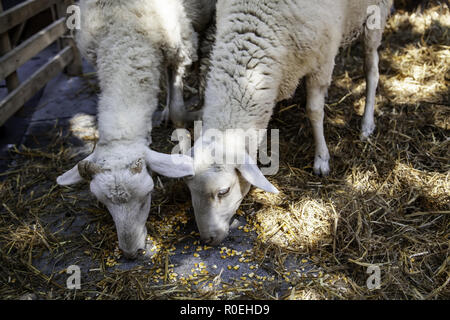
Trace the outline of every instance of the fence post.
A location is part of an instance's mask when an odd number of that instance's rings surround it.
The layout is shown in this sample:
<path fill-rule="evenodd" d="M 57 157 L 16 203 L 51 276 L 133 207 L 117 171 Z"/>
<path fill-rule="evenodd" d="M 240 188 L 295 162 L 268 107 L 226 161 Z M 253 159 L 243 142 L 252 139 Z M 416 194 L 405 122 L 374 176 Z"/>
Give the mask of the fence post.
<path fill-rule="evenodd" d="M 8 30 L 0 35 L 0 56 L 4 55 L 11 50 L 12 50 L 11 42 L 10 40 Z M 14 72 L 5 78 L 7 88 L 9 93 L 11 92 L 19 86 L 19 79 L 17 73 L 18 72 Z M 4 12 L 3 11 L 3 6 L 1 0 L 0 2 L 0 13 Z"/>

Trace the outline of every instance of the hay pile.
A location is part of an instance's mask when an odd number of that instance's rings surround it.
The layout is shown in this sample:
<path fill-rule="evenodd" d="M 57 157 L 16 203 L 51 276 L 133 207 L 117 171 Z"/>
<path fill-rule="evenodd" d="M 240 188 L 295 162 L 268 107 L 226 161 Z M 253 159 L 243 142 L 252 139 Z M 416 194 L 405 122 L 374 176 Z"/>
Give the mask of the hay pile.
<path fill-rule="evenodd" d="M 325 179 L 312 175 L 314 148 L 311 130 L 300 97 L 280 103 L 270 127 L 280 129 L 280 171 L 269 179 L 282 192 L 275 196 L 253 189 L 241 207 L 241 215 L 247 219 L 247 229 L 256 233 L 253 250 L 244 257 L 253 265 L 269 268 L 277 277 L 258 278 L 251 272 L 244 273 L 233 283 L 225 282 L 219 273 L 206 272 L 199 263 L 190 278 L 174 274 L 169 258 L 182 239 L 198 240 L 198 234 L 185 231 L 193 221 L 188 190 L 182 183 L 168 180 L 157 181 L 148 228 L 154 244 L 152 263 L 130 269 L 115 268 L 120 257 L 114 226 L 105 208 L 96 202 L 83 185 L 62 189 L 55 185 L 56 176 L 77 162 L 66 137 L 55 126 L 53 143 L 44 148 L 30 149 L 23 147 L 12 149 L 14 160 L 9 171 L 0 174 L 0 298 L 15 299 L 30 293 L 40 298 L 79 299 L 237 299 L 450 299 L 450 264 L 449 251 L 450 209 L 449 104 L 450 28 L 449 9 L 434 5 L 422 14 L 399 11 L 390 20 L 380 52 L 380 86 L 377 97 L 376 132 L 368 142 L 359 141 L 359 128 L 364 100 L 363 53 L 359 43 L 343 51 L 337 60 L 333 84 L 329 91 L 325 125 L 326 136 L 331 155 L 332 174 Z M 92 261 L 90 281 L 79 292 L 67 291 L 64 286 L 65 275 L 41 272 L 34 264 L 40 257 L 51 256 L 54 262 L 64 260 L 78 262 L 80 258 L 73 253 L 82 253 Z M 76 223 L 81 210 L 88 217 L 90 230 L 68 235 L 63 233 L 64 226 Z M 378 265 L 381 271 L 381 289 L 372 291 L 367 288 L 367 267 Z M 169 129 L 156 129 L 155 149 L 168 152 Z M 299 261 L 298 270 L 290 271 L 285 265 L 292 259 Z M 203 248 L 220 254 L 232 254 L 224 248 Z M 183 249 L 191 257 L 201 244 L 196 242 L 195 247 Z M 95 132 L 84 133 L 84 140 L 95 138 Z M 89 239 L 83 235 L 89 231 Z"/>

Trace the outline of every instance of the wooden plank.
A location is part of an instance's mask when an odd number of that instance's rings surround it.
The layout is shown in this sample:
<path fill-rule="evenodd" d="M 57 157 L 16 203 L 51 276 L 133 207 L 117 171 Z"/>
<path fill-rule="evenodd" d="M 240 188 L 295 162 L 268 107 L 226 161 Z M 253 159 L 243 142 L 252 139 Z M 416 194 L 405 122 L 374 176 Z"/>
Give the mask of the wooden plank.
<path fill-rule="evenodd" d="M 55 3 L 62 1 L 63 0 L 28 0 L 18 5 L 13 7 L 6 11 L 0 14 L 0 33 L 4 33 L 13 27 L 19 24 L 32 17 L 45 10 Z"/>
<path fill-rule="evenodd" d="M 65 23 L 65 18 L 61 18 L 34 35 L 25 41 L 17 47 L 0 58 L 0 80 L 4 78 L 16 70 L 26 62 L 37 54 L 55 41 L 66 32 Z"/>
<path fill-rule="evenodd" d="M 4 33 L 0 33 L 0 55 L 4 55 L 12 49 L 10 40 L 8 32 L 2 32 Z M 10 92 L 11 92 L 18 87 L 20 83 L 18 77 L 17 72 L 13 72 L 13 73 L 9 75 L 6 79 L 6 85 L 9 93 Z M 3 7 L 1 1 L 0 2 L 0 13 L 3 12 Z"/>
<path fill-rule="evenodd" d="M 27 21 L 23 21 L 25 22 L 22 22 L 14 33 L 11 37 L 11 43 L 12 47 L 16 47 L 19 42 L 25 28 Z"/>
<path fill-rule="evenodd" d="M 52 18 L 53 21 L 57 21 L 58 20 L 58 16 L 56 11 L 57 5 L 53 5 L 51 6 L 50 6 Z M 57 42 L 58 51 L 59 50 L 60 50 L 65 47 L 62 44 L 62 39 L 58 39 Z"/>
<path fill-rule="evenodd" d="M 12 92 L 0 102 L 0 127 L 15 113 L 22 107 L 27 100 L 28 100 L 42 88 L 46 85 L 47 82 L 57 75 L 72 61 L 74 55 L 72 46 L 67 46 L 62 50 L 52 59 L 47 63 L 36 71 L 33 75 Z"/>

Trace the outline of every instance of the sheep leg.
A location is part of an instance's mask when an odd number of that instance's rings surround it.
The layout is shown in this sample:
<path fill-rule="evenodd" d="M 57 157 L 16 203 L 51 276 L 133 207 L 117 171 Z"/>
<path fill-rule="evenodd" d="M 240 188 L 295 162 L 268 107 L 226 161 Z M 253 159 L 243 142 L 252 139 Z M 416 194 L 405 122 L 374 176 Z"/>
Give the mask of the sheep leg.
<path fill-rule="evenodd" d="M 183 96 L 183 78 L 182 74 L 177 73 L 170 68 L 166 68 L 166 88 L 167 92 L 166 97 L 166 105 L 160 115 L 157 116 L 155 122 L 157 126 L 164 122 L 167 125 L 169 118 L 177 128 L 184 128 L 185 119 L 184 121 L 186 111 Z"/>
<path fill-rule="evenodd" d="M 155 126 L 159 126 L 163 123 L 167 124 L 170 119 L 176 128 L 184 128 L 187 123 L 201 119 L 202 114 L 202 110 L 196 111 L 188 111 L 185 106 L 183 95 L 183 76 L 174 72 L 169 67 L 166 71 L 166 87 L 167 92 L 166 105 L 162 112 L 159 115 L 155 116 Z M 198 99 L 191 99 L 188 103 L 188 105 L 194 105 L 199 103 Z"/>
<path fill-rule="evenodd" d="M 169 110 L 170 118 L 172 122 L 176 128 L 185 128 L 185 117 L 186 111 L 183 94 L 183 72 L 177 71 L 168 72 L 171 73 L 169 86 L 170 88 L 169 92 L 170 92 Z"/>
<path fill-rule="evenodd" d="M 153 121 L 153 126 L 159 126 L 163 124 L 167 125 L 170 118 L 170 112 L 171 90 L 171 71 L 170 73 L 167 67 L 165 71 L 166 93 L 166 103 L 164 108 L 161 112 L 157 111 L 156 110 L 155 115 Z"/>
<path fill-rule="evenodd" d="M 186 124 L 193 122 L 197 120 L 201 119 L 202 114 L 202 110 L 196 111 L 188 111 L 185 105 L 195 105 L 199 101 L 194 98 L 188 101 L 187 104 L 184 102 L 183 93 L 183 72 L 175 72 L 172 77 L 171 87 L 170 91 L 171 93 L 169 106 L 170 112 L 170 118 L 174 125 L 178 128 L 185 128 Z"/>
<path fill-rule="evenodd" d="M 315 143 L 315 149 L 314 172 L 316 174 L 325 176 L 329 174 L 329 161 L 330 157 L 324 135 L 323 123 L 324 117 L 324 109 L 325 97 L 328 87 L 320 85 L 313 77 L 307 77 L 307 83 L 306 87 L 307 93 L 307 114 L 310 120 L 312 126 Z"/>
<path fill-rule="evenodd" d="M 374 112 L 376 92 L 379 80 L 379 68 L 378 66 L 379 62 L 378 47 L 380 46 L 382 35 L 382 30 L 370 30 L 366 28 L 364 41 L 365 53 L 365 62 L 364 64 L 366 80 L 366 98 L 365 109 L 362 121 L 361 134 L 361 139 L 365 140 L 373 133 L 375 129 Z"/>

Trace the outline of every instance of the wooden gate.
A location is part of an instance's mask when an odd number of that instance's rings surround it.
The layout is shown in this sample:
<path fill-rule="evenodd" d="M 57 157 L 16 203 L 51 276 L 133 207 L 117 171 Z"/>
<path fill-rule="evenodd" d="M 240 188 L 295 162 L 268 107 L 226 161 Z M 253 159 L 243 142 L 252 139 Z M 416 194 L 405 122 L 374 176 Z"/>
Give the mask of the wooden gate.
<path fill-rule="evenodd" d="M 0 80 L 5 79 L 8 91 L 8 95 L 0 101 L 0 127 L 14 114 L 35 94 L 41 89 L 54 77 L 64 70 L 70 75 L 78 75 L 82 73 L 82 65 L 80 55 L 73 39 L 70 35 L 66 23 L 67 7 L 73 4 L 74 0 L 28 0 L 4 12 L 0 1 Z M 19 25 L 16 32 L 20 33 L 26 21 L 32 17 L 50 8 L 52 12 L 53 23 L 33 35 L 16 46 L 11 38 L 18 39 L 20 34 L 11 37 L 9 30 Z M 21 84 L 17 75 L 18 68 L 56 41 L 58 42 L 59 52 Z"/>

